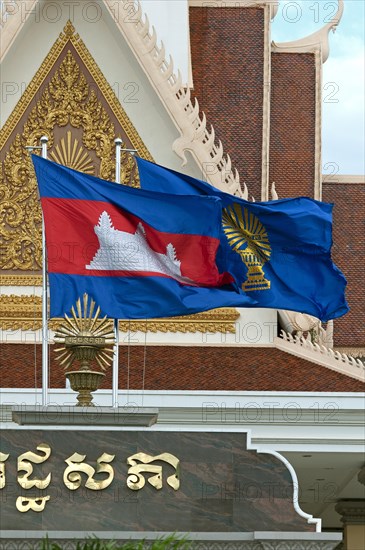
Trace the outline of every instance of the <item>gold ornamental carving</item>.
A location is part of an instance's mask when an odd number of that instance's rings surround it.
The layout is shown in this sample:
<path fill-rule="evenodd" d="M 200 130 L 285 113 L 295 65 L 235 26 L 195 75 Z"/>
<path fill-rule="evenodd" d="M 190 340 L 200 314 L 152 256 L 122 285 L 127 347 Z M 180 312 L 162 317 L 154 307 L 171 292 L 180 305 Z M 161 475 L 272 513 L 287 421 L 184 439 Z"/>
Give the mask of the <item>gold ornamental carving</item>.
<path fill-rule="evenodd" d="M 236 333 L 236 322 L 239 317 L 238 311 L 233 308 L 220 308 L 204 312 L 171 318 L 150 319 L 145 321 L 132 321 L 119 320 L 119 329 L 123 332 L 152 332 L 154 333 L 161 332 L 165 333 L 170 332 L 193 333 L 197 332 L 208 333 Z"/>
<path fill-rule="evenodd" d="M 42 326 L 42 302 L 40 297 L 34 296 L 1 295 L 0 298 L 0 329 L 5 330 L 39 330 Z"/>
<path fill-rule="evenodd" d="M 235 333 L 236 329 L 235 324 L 240 314 L 233 308 L 220 308 L 196 314 L 171 318 L 150 319 L 145 321 L 132 321 L 120 320 L 119 324 L 119 328 L 121 332 L 169 332 L 175 333 L 179 332 L 186 333 L 190 332 L 215 333 Z M 41 297 L 37 296 L 28 296 L 4 295 L 0 297 L 0 329 L 7 330 L 39 330 L 42 326 L 42 309 Z M 57 330 L 61 323 L 61 319 L 52 319 L 49 323 L 49 327 L 53 330 Z"/>
<path fill-rule="evenodd" d="M 13 286 L 28 286 L 33 287 L 38 286 L 42 286 L 42 275 L 17 275 L 9 274 L 3 275 L 5 274 L 0 274 L 0 287 Z"/>
<path fill-rule="evenodd" d="M 63 32 L 57 40 L 0 133 L 0 148 L 6 153 L 0 167 L 0 269 L 4 271 L 36 272 L 41 269 L 42 261 L 41 232 L 42 217 L 37 192 L 36 180 L 27 146 L 38 145 L 42 135 L 48 136 L 49 159 L 107 180 L 115 179 L 114 140 L 118 131 L 110 116 L 113 116 L 125 135 L 124 144 L 137 149 L 141 157 L 153 160 L 121 106 L 116 96 L 70 22 L 68 22 Z M 132 157 L 123 152 L 121 174 L 122 182 L 134 186 L 139 186 L 138 173 Z M 8 141 L 16 128 L 21 131 Z M 26 115 L 22 129 L 18 126 Z M 102 100 L 96 90 L 101 93 Z M 8 275 L 14 279 L 14 274 Z"/>
<path fill-rule="evenodd" d="M 51 159 L 55 162 L 81 172 L 92 175 L 94 174 L 94 167 L 89 154 L 85 150 L 76 138 L 72 138 L 72 131 L 67 131 L 67 139 L 63 137 L 50 154 Z"/>

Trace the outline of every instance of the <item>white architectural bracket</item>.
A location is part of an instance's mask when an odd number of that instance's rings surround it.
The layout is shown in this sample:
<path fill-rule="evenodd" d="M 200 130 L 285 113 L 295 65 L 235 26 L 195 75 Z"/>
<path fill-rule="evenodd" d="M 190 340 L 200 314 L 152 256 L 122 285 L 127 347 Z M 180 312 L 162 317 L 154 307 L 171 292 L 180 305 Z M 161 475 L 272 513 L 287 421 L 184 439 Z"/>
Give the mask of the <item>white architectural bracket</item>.
<path fill-rule="evenodd" d="M 272 52 L 297 53 L 313 53 L 320 50 L 322 64 L 328 59 L 329 53 L 329 31 L 335 32 L 336 29 L 342 17 L 344 8 L 344 0 L 338 0 L 338 7 L 336 12 L 330 22 L 329 22 L 319 30 L 303 38 L 294 41 L 279 43 L 272 42 Z"/>

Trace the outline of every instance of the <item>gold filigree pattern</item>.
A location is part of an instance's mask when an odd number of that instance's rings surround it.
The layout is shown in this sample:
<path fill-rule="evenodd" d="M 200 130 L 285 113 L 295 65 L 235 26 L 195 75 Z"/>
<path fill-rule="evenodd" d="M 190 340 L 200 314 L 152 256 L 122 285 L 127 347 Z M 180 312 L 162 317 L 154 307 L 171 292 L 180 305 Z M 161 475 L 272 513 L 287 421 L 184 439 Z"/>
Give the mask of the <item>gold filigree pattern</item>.
<path fill-rule="evenodd" d="M 172 318 L 151 319 L 146 321 L 119 321 L 119 329 L 123 332 L 156 332 L 171 332 L 192 333 L 196 332 L 209 333 L 236 333 L 236 322 L 239 317 L 238 311 L 233 308 L 220 308 L 200 313 Z"/>
<path fill-rule="evenodd" d="M 41 298 L 34 296 L 1 295 L 0 298 L 0 329 L 5 330 L 36 330 L 42 328 L 42 307 Z"/>
<path fill-rule="evenodd" d="M 0 288 L 3 286 L 42 286 L 42 275 L 8 275 L 0 274 Z"/>
<path fill-rule="evenodd" d="M 0 134 L 0 147 L 7 151 L 1 167 L 0 182 L 0 270 L 35 271 L 40 269 L 42 261 L 41 238 L 41 216 L 35 178 L 30 157 L 24 147 L 38 145 L 41 136 L 46 135 L 48 139 L 49 157 L 56 161 L 76 169 L 97 175 L 103 179 L 114 179 L 114 150 L 115 126 L 106 109 L 85 75 L 73 52 L 78 54 L 109 109 L 120 125 L 128 141 L 123 143 L 129 147 L 137 148 L 141 157 L 153 160 L 109 85 L 69 21 L 22 97 Z M 122 160 L 121 178 L 123 182 L 135 186 L 139 185 L 138 174 L 133 160 L 130 155 L 123 154 Z M 6 143 L 33 101 L 33 106 L 28 115 L 21 133 L 17 133 L 10 146 Z M 46 86 L 44 83 L 55 65 L 61 62 Z M 35 95 L 40 93 L 40 99 L 34 103 Z"/>
<path fill-rule="evenodd" d="M 138 331 L 143 332 L 170 332 L 174 333 L 179 332 L 186 333 L 190 332 L 215 333 L 235 333 L 236 328 L 235 324 L 240 314 L 233 308 L 220 308 L 197 314 L 172 318 L 150 319 L 146 321 L 128 321 L 120 320 L 119 325 L 120 331 L 125 332 L 130 331 L 134 332 Z M 0 297 L 0 329 L 6 330 L 36 330 L 42 328 L 41 297 L 37 296 L 30 296 L 4 295 Z M 62 319 L 52 319 L 49 323 L 49 327 L 53 330 L 58 330 Z"/>
<path fill-rule="evenodd" d="M 25 150 L 30 134 L 37 133 L 29 128 L 26 136 L 17 135 L 7 154 L 4 162 L 0 187 L 0 233 L 1 243 L 0 247 L 1 269 L 6 270 L 36 270 L 40 268 L 42 260 L 41 239 L 41 231 L 42 219 L 36 191 L 35 181 L 30 159 Z"/>

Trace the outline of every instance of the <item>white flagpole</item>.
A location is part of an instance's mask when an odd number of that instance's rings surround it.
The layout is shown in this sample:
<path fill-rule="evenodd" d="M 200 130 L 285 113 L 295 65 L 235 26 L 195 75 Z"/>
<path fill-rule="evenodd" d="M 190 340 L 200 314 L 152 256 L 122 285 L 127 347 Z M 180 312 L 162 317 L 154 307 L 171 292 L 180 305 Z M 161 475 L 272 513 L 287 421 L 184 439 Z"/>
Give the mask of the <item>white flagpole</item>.
<path fill-rule="evenodd" d="M 48 300 L 47 277 L 47 266 L 46 249 L 45 238 L 44 221 L 42 215 L 42 295 L 42 405 L 45 406 L 49 405 L 48 392 L 49 379 L 48 374 L 48 320 L 47 316 Z M 42 158 L 47 159 L 47 149 L 48 137 L 44 136 L 40 138 L 41 146 L 41 152 Z"/>
<path fill-rule="evenodd" d="M 118 392 L 119 358 L 119 320 L 114 318 L 114 332 L 115 338 L 114 353 L 112 370 L 112 406 L 117 409 L 118 406 Z M 121 138 L 117 138 L 114 140 L 115 144 L 115 179 L 116 183 L 121 184 L 121 179 L 120 175 L 121 173 L 121 151 L 127 152 L 132 154 L 138 151 L 134 149 L 121 149 L 123 142 Z"/>
<path fill-rule="evenodd" d="M 114 318 L 114 332 L 115 340 L 113 361 L 112 370 L 112 406 L 117 409 L 118 406 L 118 397 L 119 375 L 119 320 Z M 123 142 L 121 138 L 115 138 L 115 179 L 116 183 L 121 183 L 120 175 L 121 169 L 121 147 Z"/>

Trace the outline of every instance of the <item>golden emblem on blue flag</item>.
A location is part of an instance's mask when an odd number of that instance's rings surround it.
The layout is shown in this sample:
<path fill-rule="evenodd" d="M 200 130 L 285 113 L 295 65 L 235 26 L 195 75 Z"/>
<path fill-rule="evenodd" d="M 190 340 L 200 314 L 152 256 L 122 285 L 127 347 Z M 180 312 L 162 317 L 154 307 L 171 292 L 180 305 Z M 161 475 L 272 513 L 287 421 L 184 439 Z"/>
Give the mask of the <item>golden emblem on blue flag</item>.
<path fill-rule="evenodd" d="M 220 230 L 220 244 L 217 256 L 217 265 L 221 272 L 230 272 L 244 304 L 235 307 L 253 307 L 291 310 L 311 314 L 324 321 L 339 317 L 348 311 L 345 295 L 346 279 L 331 259 L 332 233 L 332 213 L 333 205 L 313 200 L 307 197 L 301 197 L 256 203 L 251 203 L 215 188 L 208 183 L 136 157 L 142 189 L 170 194 L 175 193 L 176 197 L 196 195 L 217 197 L 221 200 L 223 218 Z"/>
<path fill-rule="evenodd" d="M 247 279 L 242 285 L 243 291 L 253 291 L 270 289 L 271 283 L 265 277 L 263 266 L 270 258 L 271 252 L 271 248 L 267 232 L 265 228 L 257 217 L 246 208 L 242 208 L 239 204 L 235 203 L 223 210 L 222 222 L 224 232 L 232 249 L 239 254 L 243 262 L 247 268 Z"/>

